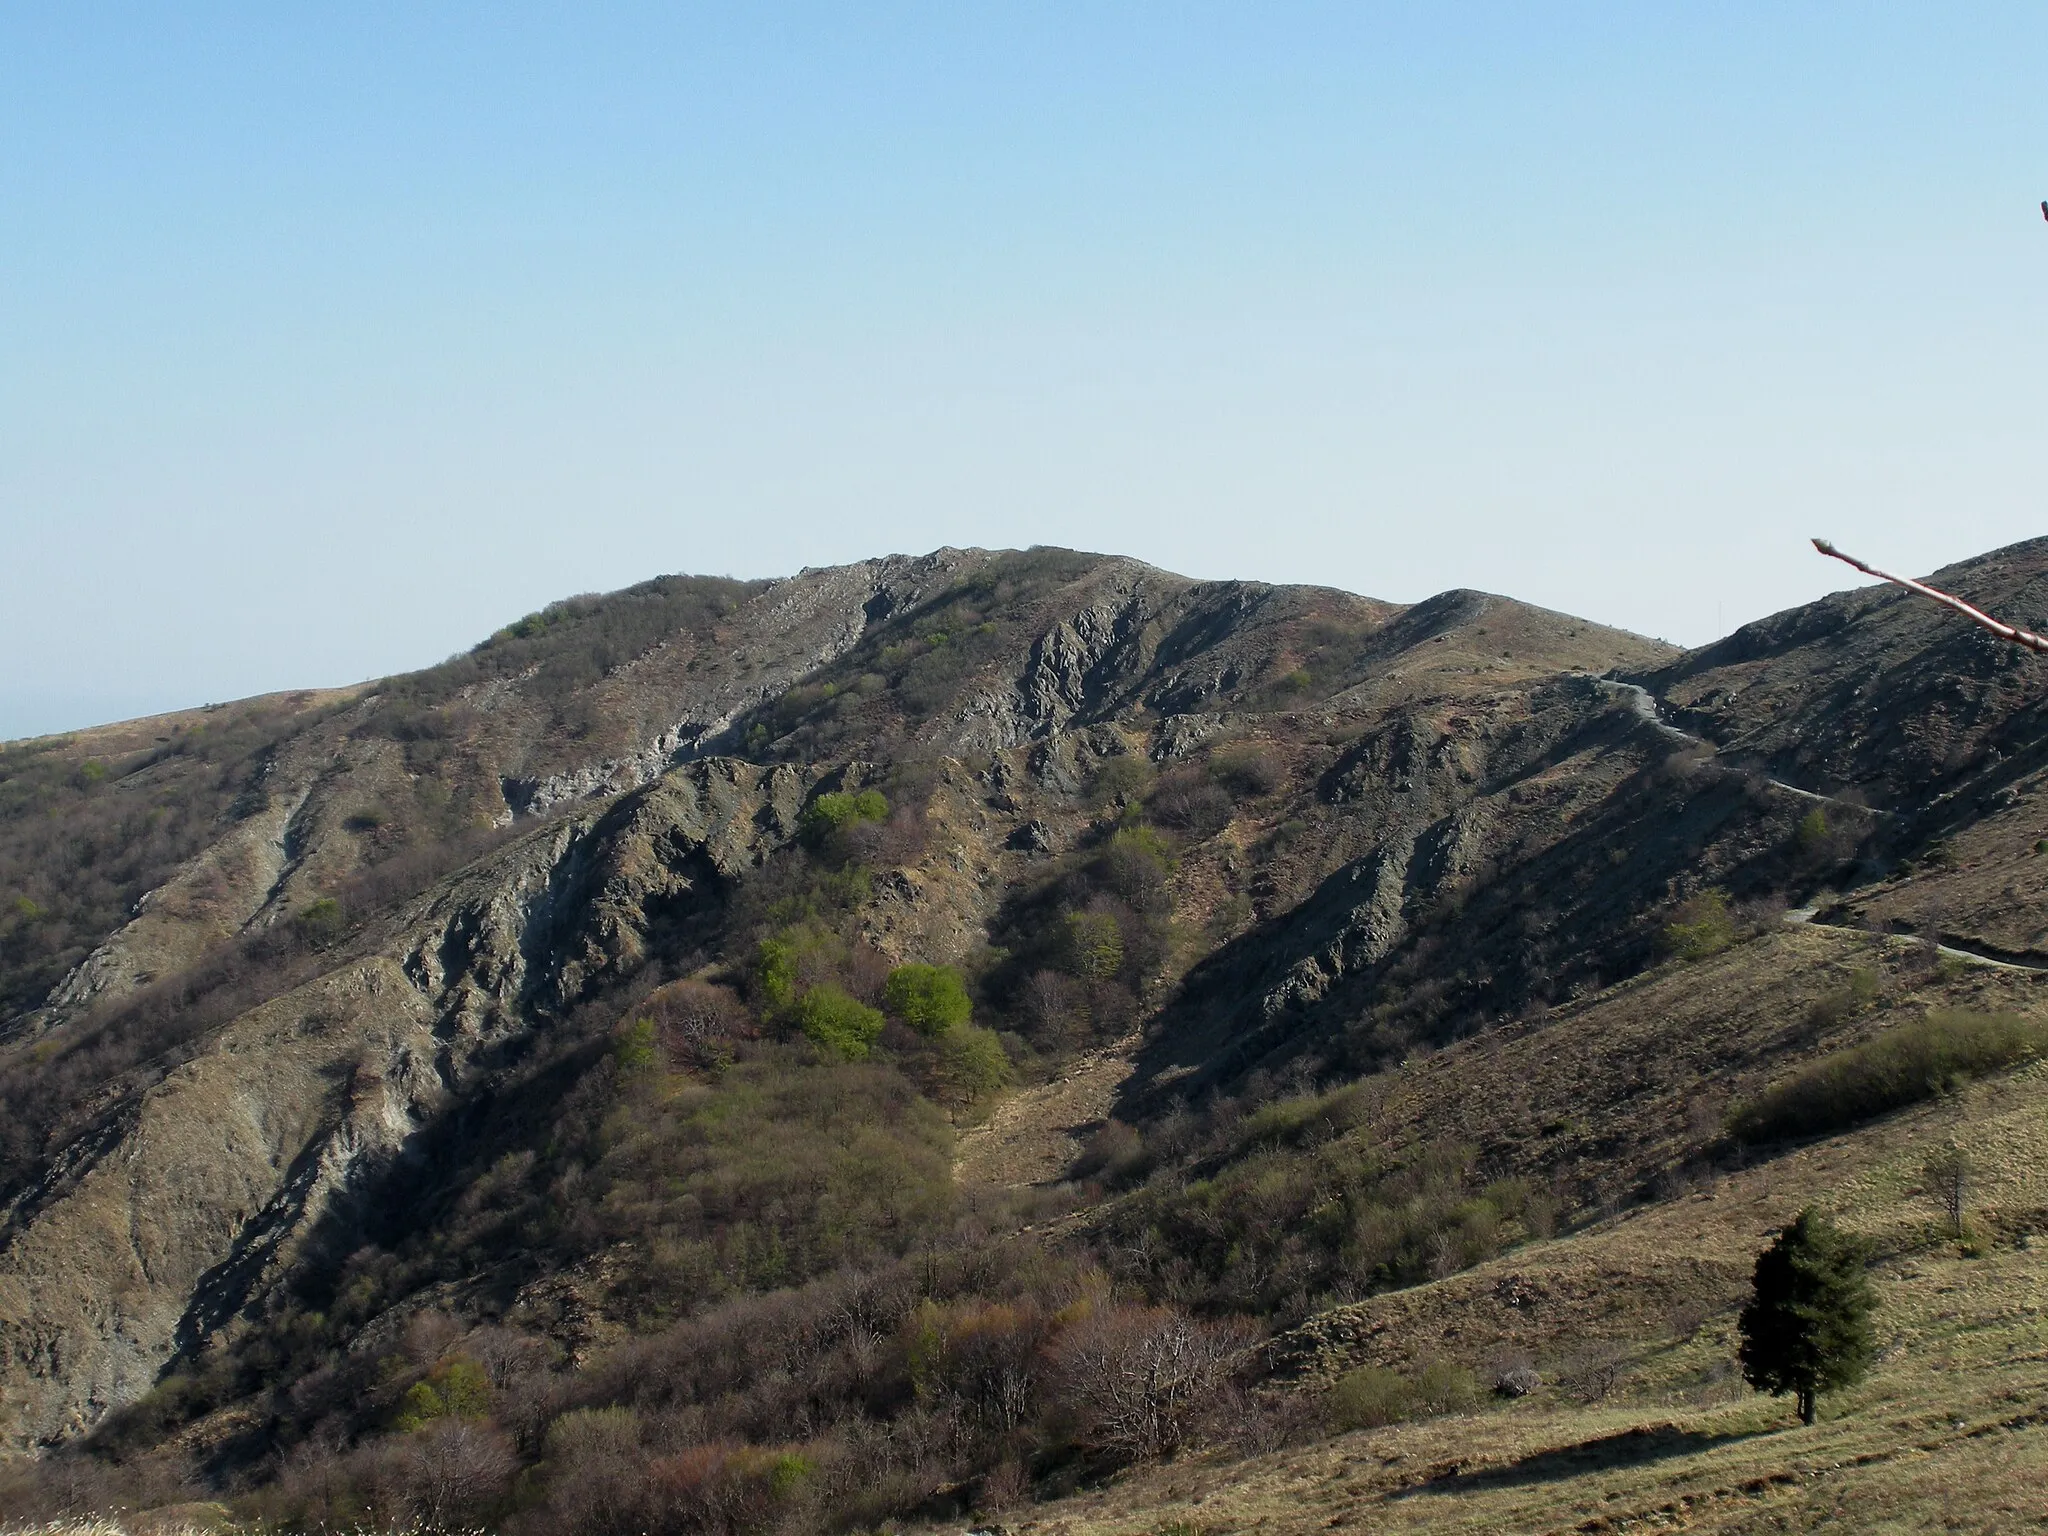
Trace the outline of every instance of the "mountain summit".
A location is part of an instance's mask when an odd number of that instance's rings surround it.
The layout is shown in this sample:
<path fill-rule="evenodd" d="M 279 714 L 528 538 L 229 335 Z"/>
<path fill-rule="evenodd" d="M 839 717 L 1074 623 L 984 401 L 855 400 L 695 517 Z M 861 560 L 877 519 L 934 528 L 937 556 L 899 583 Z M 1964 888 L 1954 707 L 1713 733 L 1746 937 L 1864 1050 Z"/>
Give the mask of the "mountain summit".
<path fill-rule="evenodd" d="M 2048 950 L 2048 740 L 2037 661 L 1883 589 L 1838 594 L 1690 653 L 1494 595 L 1457 590 L 1405 608 L 1328 589 L 1189 580 L 1124 558 L 943 548 L 755 583 L 672 576 L 533 613 L 438 667 L 349 689 L 279 695 L 0 747 L 0 1435 L 19 1450 L 22 1506 L 52 1507 L 54 1467 L 115 1503 L 233 1494 L 264 1519 L 479 1519 L 525 1530 L 846 1528 L 1052 1499 L 1203 1440 L 1248 1457 L 1300 1433 L 1302 1402 L 1369 1426 L 1491 1374 L 1557 1375 L 1575 1329 L 1644 1377 L 1663 1313 L 1731 1326 L 1763 1206 L 1687 1216 L 1694 1190 L 1775 1167 L 1785 1188 L 1828 1187 L 1802 1137 L 1844 1131 L 1841 1167 L 1878 1168 L 1898 1131 L 1770 1118 L 1763 1106 L 1795 1074 L 1931 1017 L 2034 1019 Z M 2048 609 L 2048 540 L 1943 571 L 1941 583 L 2038 628 Z M 1187 1397 L 1129 1419 L 1106 1382 L 1134 1360 L 1174 1360 Z M 1372 1370 L 1408 1407 L 1359 1408 Z"/>

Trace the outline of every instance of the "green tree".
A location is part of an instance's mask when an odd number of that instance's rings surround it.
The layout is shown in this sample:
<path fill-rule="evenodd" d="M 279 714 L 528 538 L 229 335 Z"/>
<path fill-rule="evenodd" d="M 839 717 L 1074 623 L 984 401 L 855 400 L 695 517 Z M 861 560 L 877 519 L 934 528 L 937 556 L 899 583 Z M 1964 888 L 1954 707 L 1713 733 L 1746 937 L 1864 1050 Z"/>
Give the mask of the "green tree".
<path fill-rule="evenodd" d="M 1809 1207 L 1756 1259 L 1753 1295 L 1739 1316 L 1740 1356 L 1745 1379 L 1762 1392 L 1795 1394 L 1801 1421 L 1809 1425 L 1815 1421 L 1815 1398 L 1819 1392 L 1852 1385 L 1863 1376 L 1874 1348 L 1871 1320 L 1876 1300 L 1867 1276 L 1868 1246 L 1862 1239 L 1838 1229 L 1824 1213 Z"/>
<path fill-rule="evenodd" d="M 772 1008 L 786 1007 L 794 1000 L 798 979 L 798 952 L 795 944 L 784 938 L 764 938 L 760 943 L 755 957 L 753 980 L 761 998 Z"/>
<path fill-rule="evenodd" d="M 1068 968 L 1076 975 L 1091 981 L 1102 981 L 1113 977 L 1122 966 L 1124 958 L 1123 938 L 1113 915 L 1099 912 L 1069 912 L 1065 919 L 1065 934 Z"/>
<path fill-rule="evenodd" d="M 817 795 L 803 814 L 801 832 L 805 839 L 815 846 L 822 844 L 835 833 L 864 821 L 882 821 L 888 819 L 889 807 L 885 796 L 878 790 L 868 789 L 857 792 L 835 791 Z"/>
<path fill-rule="evenodd" d="M 888 1011 L 928 1038 L 938 1038 L 970 1022 L 972 1006 L 962 977 L 952 968 L 913 963 L 898 967 L 889 974 L 884 989 L 884 1003 Z"/>
<path fill-rule="evenodd" d="M 950 1031 L 941 1038 L 939 1074 L 942 1080 L 958 1097 L 974 1102 L 985 1099 L 1007 1085 L 1012 1075 L 1010 1063 L 997 1036 L 989 1030 L 965 1026 Z"/>
<path fill-rule="evenodd" d="M 1735 941 L 1736 929 L 1725 894 L 1717 890 L 1709 890 L 1693 897 L 1678 907 L 1660 934 L 1660 944 L 1666 953 L 1683 961 L 1695 961 L 1709 957 L 1728 948 Z"/>
<path fill-rule="evenodd" d="M 878 1011 L 863 1004 L 833 984 L 822 983 L 807 990 L 796 1004 L 795 1017 L 804 1035 L 819 1046 L 849 1061 L 864 1060 L 883 1026 L 885 1017 Z"/>

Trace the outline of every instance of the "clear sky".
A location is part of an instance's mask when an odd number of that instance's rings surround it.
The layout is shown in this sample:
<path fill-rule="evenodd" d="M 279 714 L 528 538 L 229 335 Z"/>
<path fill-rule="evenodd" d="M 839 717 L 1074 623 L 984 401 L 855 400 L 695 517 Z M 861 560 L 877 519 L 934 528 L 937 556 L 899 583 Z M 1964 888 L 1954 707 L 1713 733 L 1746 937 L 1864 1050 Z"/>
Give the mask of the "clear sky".
<path fill-rule="evenodd" d="M 2048 462 L 2048 6 L 1146 4 L 121 6 L 18 0 L 0 18 L 0 737 L 428 664 L 553 598 L 673 571 L 759 575 L 944 544 L 1061 544 L 1125 552 L 1192 575 L 1324 582 L 1398 601 L 1479 586 L 1691 644 L 1849 580 L 1804 545 L 1809 532 L 1912 572 L 2039 532 Z"/>

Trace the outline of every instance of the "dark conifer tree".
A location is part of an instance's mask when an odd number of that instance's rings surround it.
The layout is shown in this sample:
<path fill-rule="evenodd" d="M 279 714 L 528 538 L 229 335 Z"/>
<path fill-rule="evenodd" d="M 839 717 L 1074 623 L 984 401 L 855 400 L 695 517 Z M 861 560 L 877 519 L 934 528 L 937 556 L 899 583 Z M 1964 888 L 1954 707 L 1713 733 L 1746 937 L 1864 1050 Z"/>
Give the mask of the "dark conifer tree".
<path fill-rule="evenodd" d="M 1871 1319 L 1876 1300 L 1867 1276 L 1868 1248 L 1862 1239 L 1838 1229 L 1824 1213 L 1809 1207 L 1756 1260 L 1753 1297 L 1740 1314 L 1740 1359 L 1747 1382 L 1774 1395 L 1794 1393 L 1802 1422 L 1814 1423 L 1816 1394 L 1853 1384 L 1862 1378 L 1873 1350 Z"/>

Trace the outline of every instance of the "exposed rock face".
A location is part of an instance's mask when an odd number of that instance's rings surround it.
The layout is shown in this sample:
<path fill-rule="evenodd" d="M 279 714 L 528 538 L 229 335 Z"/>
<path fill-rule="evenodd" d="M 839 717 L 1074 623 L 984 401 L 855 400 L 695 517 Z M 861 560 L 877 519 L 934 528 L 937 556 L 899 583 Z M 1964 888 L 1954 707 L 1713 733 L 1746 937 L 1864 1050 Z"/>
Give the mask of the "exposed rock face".
<path fill-rule="evenodd" d="M 323 1211 L 362 1192 L 514 1051 L 664 946 L 687 950 L 737 882 L 792 839 L 813 790 L 867 782 L 874 740 L 920 756 L 932 778 L 921 855 L 878 873 L 860 921 L 885 957 L 954 959 L 985 943 L 1004 904 L 1101 832 L 1090 788 L 1107 763 L 1190 771 L 1225 736 L 1253 745 L 1274 764 L 1258 830 L 1235 826 L 1189 847 L 1176 877 L 1196 907 L 1236 894 L 1257 911 L 1166 1003 L 1158 1042 L 1129 1091 L 1224 1080 L 1353 1022 L 1381 978 L 1445 935 L 1447 901 L 1470 910 L 1451 937 L 1476 959 L 1466 1010 L 1482 1009 L 1494 978 L 1549 967 L 1562 946 L 1515 923 L 1516 880 L 1571 887 L 1633 816 L 1623 791 L 1669 744 L 1578 673 L 1658 665 L 1667 648 L 1485 594 L 1455 593 L 1408 610 L 1328 590 L 1190 581 L 1128 560 L 942 549 L 749 586 L 713 622 L 670 635 L 566 694 L 525 673 L 409 692 L 404 679 L 344 699 L 277 742 L 207 851 L 171 875 L 30 1020 L 13 1020 L 16 1052 L 37 1032 L 60 1044 L 129 993 L 341 892 L 373 910 L 321 974 L 208 1031 L 188 1059 L 167 1056 L 72 1118 L 87 1128 L 47 1151 L 34 1180 L 0 1194 L 0 1437 L 21 1445 L 64 1437 L 145 1391 L 168 1360 L 238 1323 L 293 1267 Z M 1570 919 L 1609 932 L 1673 875 L 1675 854 L 1573 895 Z M 495 825 L 511 829 L 467 866 L 402 885 L 405 860 Z"/>
<path fill-rule="evenodd" d="M 468 871 L 400 919 L 374 952 L 237 1018 L 210 1039 L 206 1049 L 115 1113 L 51 1186 L 16 1198 L 0 1243 L 0 1435 L 13 1442 L 48 1440 L 81 1430 L 108 1407 L 140 1396 L 171 1357 L 213 1334 L 287 1269 L 323 1206 L 393 1157 L 466 1085 L 486 1052 L 573 1002 L 592 973 L 631 961 L 667 903 L 709 897 L 793 836 L 807 780 L 799 770 L 710 758 L 684 766 L 605 812 L 547 826 Z"/>

